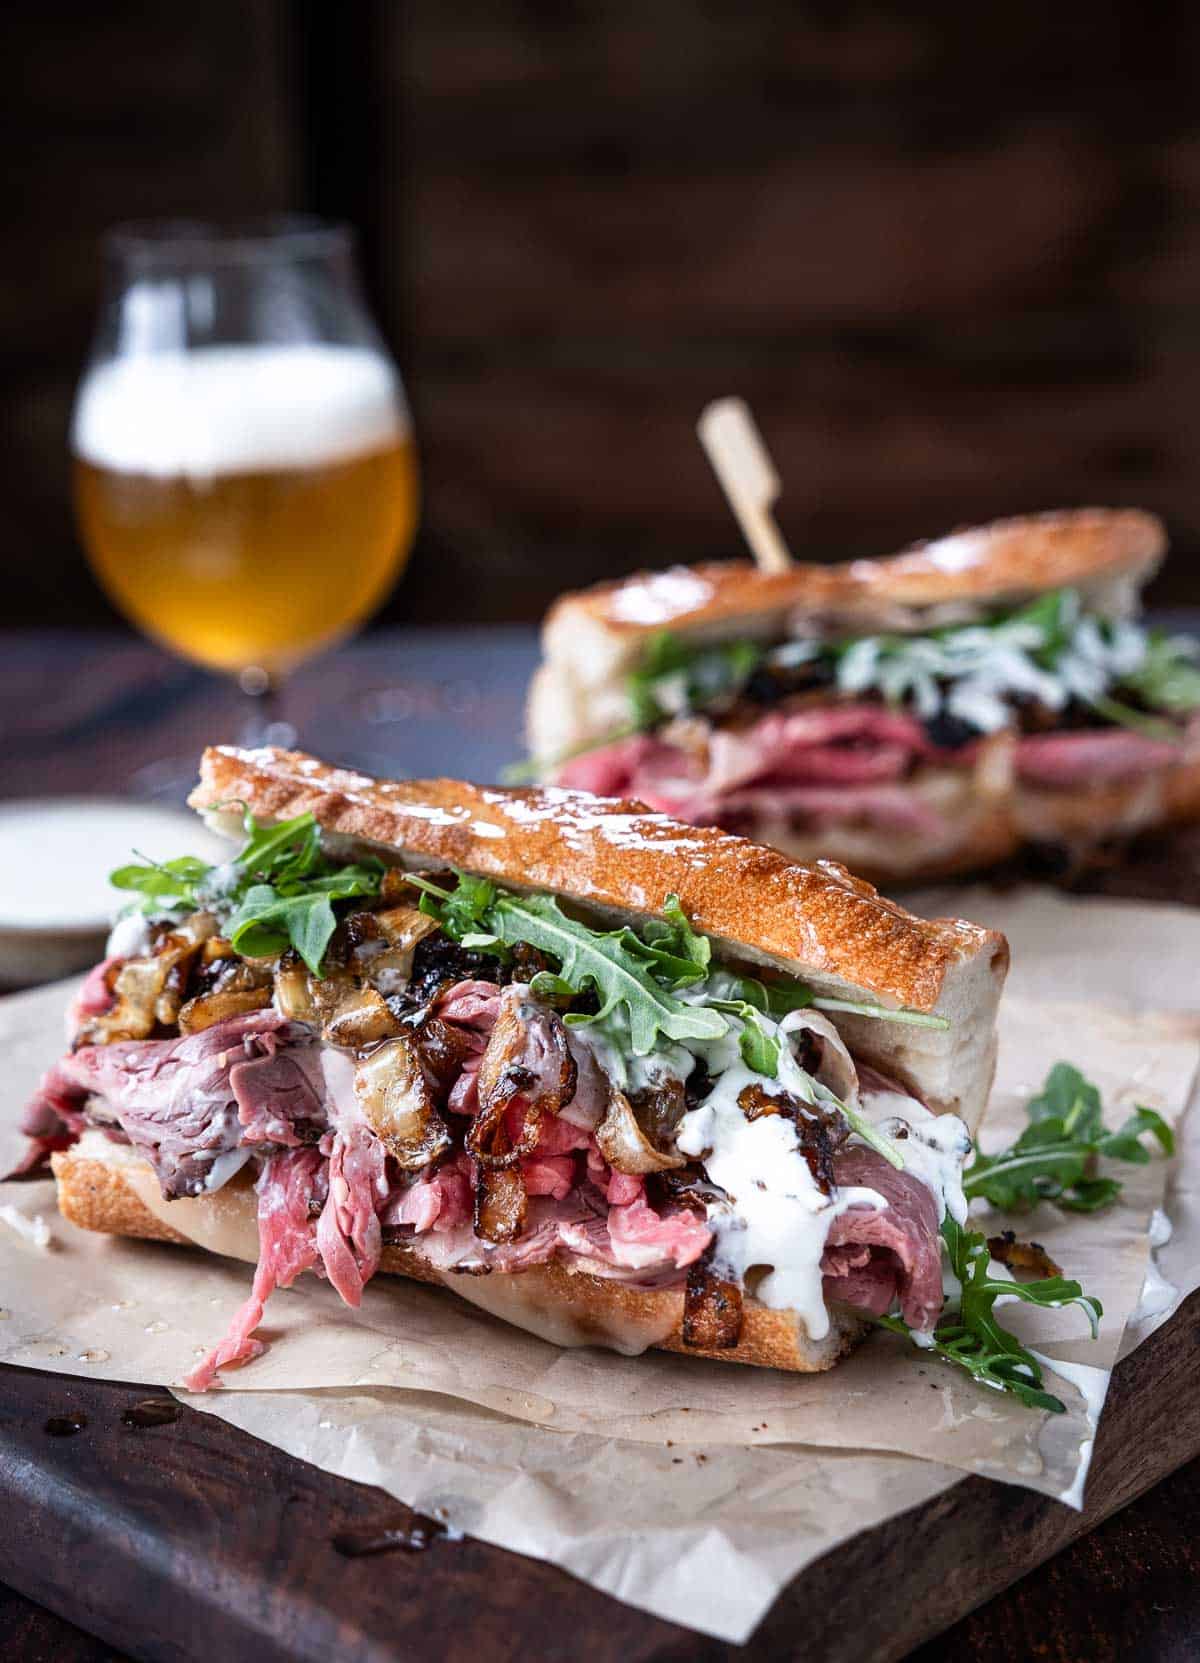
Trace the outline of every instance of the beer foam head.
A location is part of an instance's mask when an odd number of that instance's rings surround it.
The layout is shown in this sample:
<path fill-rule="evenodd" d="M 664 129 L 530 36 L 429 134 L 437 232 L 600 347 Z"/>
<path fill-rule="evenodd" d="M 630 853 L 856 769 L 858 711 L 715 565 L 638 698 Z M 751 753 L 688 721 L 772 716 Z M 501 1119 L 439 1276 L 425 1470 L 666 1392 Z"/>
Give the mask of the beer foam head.
<path fill-rule="evenodd" d="M 87 374 L 77 398 L 72 427 L 72 450 L 81 459 L 115 471 L 196 477 L 328 465 L 387 447 L 407 435 L 408 424 L 398 379 L 386 358 L 370 349 L 324 345 L 252 346 L 246 345 L 136 355 L 100 365 Z"/>

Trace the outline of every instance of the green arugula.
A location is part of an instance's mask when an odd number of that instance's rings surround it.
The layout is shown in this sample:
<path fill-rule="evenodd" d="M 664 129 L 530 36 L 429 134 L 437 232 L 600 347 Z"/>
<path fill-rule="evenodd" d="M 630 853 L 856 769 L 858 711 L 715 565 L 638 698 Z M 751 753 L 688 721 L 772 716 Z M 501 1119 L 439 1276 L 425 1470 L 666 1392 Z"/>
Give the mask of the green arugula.
<path fill-rule="evenodd" d="M 243 811 L 245 842 L 228 866 L 219 868 L 190 856 L 162 863 L 145 860 L 116 869 L 108 880 L 114 887 L 141 895 L 136 909 L 155 915 L 210 909 L 218 914 L 235 950 L 250 957 L 271 956 L 293 947 L 314 975 L 320 977 L 323 957 L 338 922 L 333 903 L 354 897 L 377 895 L 384 867 L 376 861 L 339 865 L 323 854 L 319 828 L 311 812 L 274 825 L 260 825 L 248 810 Z"/>
<path fill-rule="evenodd" d="M 696 648 L 665 630 L 651 637 L 639 667 L 626 680 L 633 721 L 638 730 L 649 728 L 675 715 L 709 707 L 715 702 L 737 695 L 762 659 L 764 648 L 753 642 L 738 640 Z"/>
<path fill-rule="evenodd" d="M 1167 718 L 1152 715 L 1132 707 L 1108 695 L 1099 695 L 1087 701 L 1091 709 L 1114 725 L 1123 727 L 1150 739 L 1166 743 L 1179 743 L 1181 737 L 1178 728 Z"/>
<path fill-rule="evenodd" d="M 165 862 L 155 862 L 143 856 L 141 861 L 120 867 L 109 874 L 109 883 L 117 889 L 139 892 L 144 898 L 127 910 L 149 913 L 166 913 L 184 910 L 195 910 L 199 907 L 198 888 L 213 868 L 195 856 L 184 856 Z"/>
<path fill-rule="evenodd" d="M 1200 707 L 1200 643 L 1191 637 L 1170 636 L 1159 629 L 1148 633 L 1145 657 L 1137 670 L 1123 678 L 1122 685 L 1138 695 L 1151 708 L 1182 714 Z"/>
<path fill-rule="evenodd" d="M 951 1270 L 961 1286 L 958 1296 L 948 1303 L 934 1330 L 932 1345 L 922 1344 L 921 1349 L 963 1370 L 981 1384 L 1012 1393 L 1028 1406 L 1060 1413 L 1066 1412 L 1062 1401 L 1044 1389 L 1042 1369 L 1036 1357 L 996 1320 L 994 1308 L 999 1297 L 1015 1298 L 1037 1306 L 1055 1308 L 1075 1304 L 1085 1312 L 1095 1339 L 1103 1309 L 1099 1299 L 1083 1293 L 1079 1283 L 1060 1276 L 1022 1283 L 992 1275 L 986 1236 L 962 1227 L 947 1214 L 941 1232 Z M 912 1332 L 899 1316 L 876 1317 L 875 1322 L 891 1331 L 912 1337 Z"/>
<path fill-rule="evenodd" d="M 864 1002 L 858 1002 L 815 994 L 810 1002 L 819 1010 L 854 1014 L 900 1024 L 937 1030 L 944 1030 L 951 1026 L 948 1019 L 934 1014 L 917 1011 L 901 1007 L 892 1008 Z"/>
<path fill-rule="evenodd" d="M 410 880 L 423 891 L 422 909 L 439 920 L 445 932 L 469 947 L 490 952 L 524 943 L 550 955 L 560 966 L 551 985 L 541 982 L 541 990 L 557 993 L 594 991 L 601 1003 L 597 1013 L 569 1018 L 577 1023 L 601 1022 L 615 1015 L 628 1022 L 630 1047 L 635 1055 L 647 1055 L 658 1047 L 660 1037 L 673 1041 L 720 1039 L 727 1029 L 720 1012 L 674 998 L 674 989 L 703 979 L 706 970 L 690 953 L 676 923 L 672 937 L 645 943 L 628 926 L 609 932 L 596 931 L 564 914 L 557 901 L 548 895 L 514 895 L 472 878 L 452 892 L 415 873 Z"/>
<path fill-rule="evenodd" d="M 1078 614 L 1077 594 L 1068 588 L 1045 593 L 1016 611 L 993 620 L 989 627 L 1018 630 L 1027 627 L 1040 633 L 1041 643 L 1031 654 L 1041 667 L 1052 670 L 1071 642 L 1073 626 Z"/>
<path fill-rule="evenodd" d="M 1074 1212 L 1093 1212 L 1111 1203 L 1123 1187 L 1118 1180 L 1095 1174 L 1098 1157 L 1136 1164 L 1148 1164 L 1152 1154 L 1140 1139 L 1148 1133 L 1167 1156 L 1174 1152 L 1174 1132 L 1160 1114 L 1138 1105 L 1117 1131 L 1105 1131 L 1100 1093 L 1073 1065 L 1061 1061 L 1052 1068 L 1039 1094 L 1028 1103 L 1029 1124 L 1011 1147 L 995 1155 L 978 1154 L 964 1178 L 964 1192 L 968 1199 L 979 1196 L 1005 1211 L 1026 1209 L 1045 1199 Z"/>
<path fill-rule="evenodd" d="M 729 999 L 713 997 L 709 1001 L 710 1007 L 737 1016 L 742 1024 L 739 1034 L 739 1051 L 748 1069 L 775 1079 L 778 1075 L 781 1046 L 780 1040 L 764 1028 L 761 1018 L 762 1007 L 743 999 Z"/>
<path fill-rule="evenodd" d="M 421 909 L 464 947 L 505 958 L 517 942 L 534 946 L 560 960 L 554 980 L 534 980 L 547 997 L 563 997 L 590 985 L 603 1001 L 597 1016 L 573 1015 L 573 1022 L 592 1022 L 623 1011 L 636 1032 L 635 1054 L 646 1055 L 660 1033 L 668 1039 L 717 1039 L 728 1029 L 719 1012 L 737 1015 L 743 1024 L 738 1040 L 746 1066 L 775 1078 L 780 1046 L 759 1021 L 759 1013 L 777 1021 L 792 1010 L 808 1007 L 851 1012 L 884 1020 L 936 1028 L 948 1027 L 945 1017 L 819 996 L 799 982 L 766 983 L 750 976 L 729 976 L 733 996 L 696 1005 L 670 996 L 707 979 L 712 970 L 710 941 L 692 927 L 676 895 L 666 896 L 660 918 L 647 921 L 638 935 L 629 925 L 603 933 L 565 915 L 552 897 L 515 895 L 484 879 L 457 872 L 454 890 L 412 873 L 409 880 L 422 891 Z"/>
<path fill-rule="evenodd" d="M 777 1021 L 794 1010 L 811 1007 L 814 1003 L 814 996 L 811 989 L 798 982 L 778 983 L 766 983 L 753 977 L 744 976 L 737 978 L 737 987 L 742 1000 Z"/>

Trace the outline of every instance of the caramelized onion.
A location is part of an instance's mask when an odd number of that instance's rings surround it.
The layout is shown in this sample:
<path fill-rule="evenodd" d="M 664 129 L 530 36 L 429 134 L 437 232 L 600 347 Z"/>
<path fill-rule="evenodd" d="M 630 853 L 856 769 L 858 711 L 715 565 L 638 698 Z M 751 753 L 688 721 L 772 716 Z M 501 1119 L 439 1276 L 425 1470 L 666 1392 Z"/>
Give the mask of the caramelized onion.
<path fill-rule="evenodd" d="M 314 978 L 295 954 L 284 954 L 275 977 L 275 1000 L 277 1007 L 284 1016 L 318 1029 L 328 1042 L 351 1050 L 394 1037 L 401 1029 L 378 990 L 364 986 L 344 968 L 335 968 L 323 979 Z"/>
<path fill-rule="evenodd" d="M 188 979 L 206 941 L 216 934 L 216 920 L 210 913 L 195 913 L 158 938 L 153 955 L 129 959 L 118 972 L 112 987 L 116 1002 L 111 1010 L 82 1024 L 78 1038 L 81 1043 L 110 1043 L 120 1040 L 148 1038 L 158 1025 L 173 1026 L 187 998 Z"/>
<path fill-rule="evenodd" d="M 475 1053 L 478 1044 L 471 1034 L 434 1016 L 427 1016 L 415 1030 L 415 1040 L 422 1063 L 440 1093 L 448 1093 L 460 1074 L 467 1058 Z"/>
<path fill-rule="evenodd" d="M 436 920 L 410 906 L 397 906 L 370 915 L 376 928 L 373 937 L 357 946 L 352 956 L 353 967 L 386 997 L 406 990 L 412 976 L 415 950 L 421 941 L 440 929 Z"/>
<path fill-rule="evenodd" d="M 266 1008 L 271 1002 L 271 991 L 269 987 L 243 989 L 223 989 L 198 995 L 183 1005 L 178 1014 L 178 1025 L 181 1034 L 191 1034 L 236 1016 Z"/>
<path fill-rule="evenodd" d="M 322 1012 L 316 991 L 320 985 L 311 975 L 297 954 L 290 951 L 281 956 L 275 977 L 275 1003 L 281 1014 L 288 1019 L 315 1027 L 321 1026 Z"/>
<path fill-rule="evenodd" d="M 434 1105 L 428 1081 L 412 1041 L 406 1036 L 397 1036 L 376 1047 L 356 1069 L 354 1088 L 365 1118 L 400 1167 L 411 1172 L 424 1167 L 451 1146 L 451 1136 Z"/>
<path fill-rule="evenodd" d="M 991 1257 L 1017 1273 L 1017 1279 L 1027 1278 L 1050 1278 L 1062 1275 L 1062 1267 L 1052 1260 L 1041 1243 L 1019 1241 L 1012 1230 L 1005 1230 L 1000 1235 L 988 1239 L 987 1246 Z"/>
<path fill-rule="evenodd" d="M 576 1064 L 568 1046 L 565 1028 L 557 1014 L 532 996 L 525 984 L 513 983 L 502 992 L 498 1016 L 482 1058 L 478 1078 L 479 1110 L 466 1137 L 466 1147 L 482 1166 L 507 1169 L 534 1151 L 538 1141 L 540 1120 L 544 1114 L 556 1114 L 573 1098 L 577 1081 Z M 522 1116 L 520 1132 L 514 1143 L 505 1131 L 505 1117 L 510 1105 L 520 1101 Z"/>
<path fill-rule="evenodd" d="M 344 990 L 323 1024 L 323 1037 L 331 1043 L 349 1049 L 358 1049 L 398 1034 L 399 1025 L 378 991 L 372 988 L 352 986 Z"/>
<path fill-rule="evenodd" d="M 392 905 L 402 901 L 410 905 L 417 893 L 406 872 L 401 867 L 391 866 L 386 869 L 382 877 L 380 887 L 380 898 L 385 904 Z"/>
<path fill-rule="evenodd" d="M 629 1098 L 614 1086 L 610 1086 L 607 1108 L 604 1117 L 595 1130 L 596 1144 L 613 1170 L 630 1175 L 639 1175 L 681 1168 L 686 1164 L 686 1157 L 678 1153 L 669 1153 L 656 1146 L 647 1134 Z M 645 1099 L 650 1093 L 641 1093 L 638 1098 Z"/>
<path fill-rule="evenodd" d="M 474 1232 L 481 1239 L 494 1243 L 507 1243 L 517 1239 L 524 1227 L 527 1211 L 527 1197 L 523 1175 L 517 1167 L 491 1169 L 477 1164 L 474 1200 Z M 507 1144 L 502 1128 L 499 1143 Z"/>

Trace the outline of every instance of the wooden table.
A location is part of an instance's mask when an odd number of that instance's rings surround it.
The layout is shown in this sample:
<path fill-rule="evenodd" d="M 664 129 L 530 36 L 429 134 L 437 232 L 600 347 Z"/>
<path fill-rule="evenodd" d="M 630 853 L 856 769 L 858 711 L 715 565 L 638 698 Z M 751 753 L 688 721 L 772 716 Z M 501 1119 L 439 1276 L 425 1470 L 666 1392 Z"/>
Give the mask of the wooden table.
<path fill-rule="evenodd" d="M 219 1508 L 248 1479 L 265 1498 L 261 1526 L 295 1515 L 294 1541 L 326 1543 L 334 1529 L 404 1512 L 378 1493 L 334 1479 L 190 1410 L 173 1426 L 120 1437 L 120 1408 L 144 1394 L 141 1388 L 0 1370 L 0 1442 L 17 1453 L 34 1446 L 36 1416 L 83 1405 L 91 1417 L 91 1436 L 63 1442 L 53 1506 L 34 1480 L 28 1507 L 5 1517 L 0 1563 L 25 1592 L 0 1586 L 0 1657 L 19 1663 L 105 1663 L 208 1655 L 203 1588 L 182 1599 L 144 1573 L 136 1586 L 120 1586 L 111 1532 L 172 1534 L 172 1518 L 216 1560 L 256 1524 Z M 145 646 L 112 638 L 0 636 L 0 797 L 137 791 L 168 797 L 203 742 L 235 736 L 244 714 L 238 694 Z M 1030 1656 L 1068 1663 L 1137 1657 L 1141 1663 L 1170 1663 L 1195 1656 L 1200 1626 L 1200 1460 L 1191 1462 L 910 1657 L 910 1663 L 992 1663 Z M 297 677 L 286 712 L 309 749 L 374 770 L 494 776 L 515 750 L 523 685 L 535 653 L 531 631 L 377 635 Z M 384 1563 L 397 1594 L 393 1638 L 328 1650 L 339 1659 L 473 1655 L 717 1659 L 741 1654 L 603 1600 L 559 1572 L 469 1542 L 453 1552 L 343 1562 L 338 1585 L 378 1591 Z M 1104 1510 L 1121 1506 L 1166 1465 L 1164 1442 L 1181 1435 L 1200 1448 L 1200 1413 L 1194 1381 L 1200 1302 L 1195 1297 L 1181 1315 L 1178 1341 L 1118 1370 L 1093 1473 L 1127 1472 L 1104 1497 Z M 1130 858 L 1076 881 L 1091 891 L 1200 902 L 1200 834 L 1147 840 Z M 1055 1553 L 1074 1528 L 1065 1510 L 1019 1491 L 970 1479 L 956 1491 L 990 1496 L 998 1533 L 973 1550 L 999 1566 L 1037 1534 L 1038 1554 Z M 863 1539 L 822 1572 L 823 1597 L 845 1610 L 848 1626 L 889 1554 L 920 1559 L 921 1539 L 892 1525 Z M 803 1630 L 785 1595 L 751 1648 L 755 1656 L 782 1656 Z M 313 1587 L 330 1570 L 309 1552 L 278 1547 L 278 1586 Z M 96 1496 L 115 1496 L 147 1449 L 144 1439 L 158 1439 L 158 1459 L 111 1514 L 94 1513 Z M 484 1624 L 460 1631 L 445 1614 L 492 1606 Z M 268 1657 L 301 1655 L 278 1633 Z M 119 1643 L 107 1644 L 66 1620 L 68 1615 Z M 441 1613 L 442 1627 L 421 1627 L 424 1610 Z M 104 1554 L 88 1550 L 97 1530 L 107 1532 Z M 928 1600 L 940 1597 L 927 1566 Z M 164 1463 L 177 1488 L 163 1492 Z"/>

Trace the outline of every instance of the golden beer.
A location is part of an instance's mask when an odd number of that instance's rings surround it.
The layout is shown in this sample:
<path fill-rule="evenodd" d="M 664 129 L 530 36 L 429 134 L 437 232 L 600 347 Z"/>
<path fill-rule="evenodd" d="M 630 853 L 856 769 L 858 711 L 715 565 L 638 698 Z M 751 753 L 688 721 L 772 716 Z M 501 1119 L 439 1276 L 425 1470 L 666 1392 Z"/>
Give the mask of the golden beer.
<path fill-rule="evenodd" d="M 104 366 L 84 382 L 73 430 L 75 497 L 81 530 L 94 569 L 112 599 L 137 625 L 178 652 L 214 669 L 237 672 L 251 666 L 280 674 L 354 629 L 382 602 L 407 558 L 416 525 L 418 490 L 414 447 L 394 373 L 385 359 L 361 348 L 249 346 L 208 349 Z"/>

